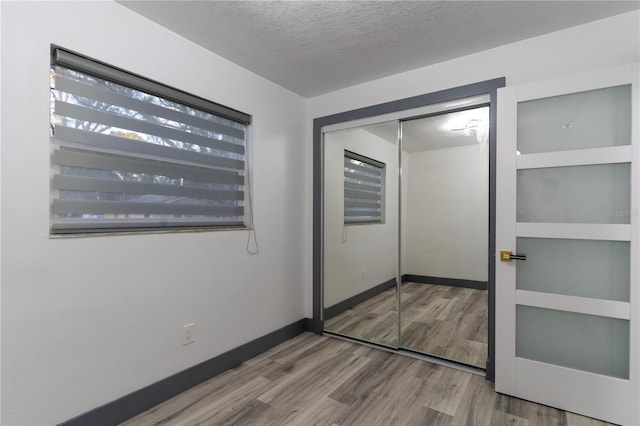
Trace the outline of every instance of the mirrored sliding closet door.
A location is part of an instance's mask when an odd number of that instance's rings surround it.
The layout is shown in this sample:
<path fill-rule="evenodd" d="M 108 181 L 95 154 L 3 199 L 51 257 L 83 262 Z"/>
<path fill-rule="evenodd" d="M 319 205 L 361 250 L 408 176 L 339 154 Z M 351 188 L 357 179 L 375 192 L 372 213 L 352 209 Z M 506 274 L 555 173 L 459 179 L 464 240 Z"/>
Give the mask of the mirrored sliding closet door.
<path fill-rule="evenodd" d="M 324 133 L 324 325 L 326 331 L 395 348 L 398 344 L 397 278 L 398 238 L 398 121 L 380 123 Z"/>
<path fill-rule="evenodd" d="M 439 113 L 401 122 L 402 170 L 402 247 L 401 324 L 401 346 L 407 349 L 474 366 L 484 368 L 487 357 L 488 323 L 487 312 L 488 254 L 488 197 L 489 193 L 488 164 L 489 106 L 482 106 L 460 111 Z"/>
<path fill-rule="evenodd" d="M 490 94 L 478 94 L 386 114 L 331 124 L 322 128 L 322 232 L 323 318 L 325 332 L 388 347 L 402 352 L 423 354 L 482 369 L 487 367 L 489 334 L 488 299 L 490 256 L 490 184 L 489 180 L 490 134 Z"/>

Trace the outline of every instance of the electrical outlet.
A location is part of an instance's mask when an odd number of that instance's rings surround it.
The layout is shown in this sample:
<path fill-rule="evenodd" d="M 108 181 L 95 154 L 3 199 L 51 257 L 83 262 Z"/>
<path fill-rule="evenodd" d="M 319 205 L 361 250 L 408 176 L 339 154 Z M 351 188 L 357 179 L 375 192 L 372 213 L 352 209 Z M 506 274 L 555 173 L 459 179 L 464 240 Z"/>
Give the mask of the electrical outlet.
<path fill-rule="evenodd" d="M 193 343 L 195 339 L 194 338 L 194 333 L 195 323 L 191 323 L 183 326 L 183 345 L 187 345 Z"/>
<path fill-rule="evenodd" d="M 362 269 L 361 272 L 361 280 L 365 280 L 366 278 L 366 269 Z"/>

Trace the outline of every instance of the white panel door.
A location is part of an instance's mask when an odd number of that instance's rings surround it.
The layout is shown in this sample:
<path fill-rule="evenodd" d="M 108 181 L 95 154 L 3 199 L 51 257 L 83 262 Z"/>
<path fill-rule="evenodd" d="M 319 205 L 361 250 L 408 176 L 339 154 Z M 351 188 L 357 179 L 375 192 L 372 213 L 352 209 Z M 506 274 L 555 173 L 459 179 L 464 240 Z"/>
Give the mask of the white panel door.
<path fill-rule="evenodd" d="M 503 88 L 498 91 L 496 253 L 496 387 L 499 392 L 615 423 L 640 425 L 640 339 L 639 240 L 640 150 L 638 138 L 638 64 Z M 509 260 L 509 255 L 501 250 L 524 256 L 519 260 Z"/>

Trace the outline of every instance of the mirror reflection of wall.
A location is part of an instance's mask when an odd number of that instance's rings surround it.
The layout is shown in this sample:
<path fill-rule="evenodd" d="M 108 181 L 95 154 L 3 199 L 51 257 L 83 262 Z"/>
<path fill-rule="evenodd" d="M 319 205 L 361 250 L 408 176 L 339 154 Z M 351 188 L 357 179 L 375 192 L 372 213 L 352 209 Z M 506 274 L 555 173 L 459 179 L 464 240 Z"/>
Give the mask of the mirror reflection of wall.
<path fill-rule="evenodd" d="M 324 133 L 324 286 L 325 330 L 343 335 L 394 347 L 398 345 L 398 323 L 396 290 L 397 284 L 398 182 L 397 121 Z"/>
<path fill-rule="evenodd" d="M 401 347 L 484 368 L 487 357 L 487 343 L 488 219 L 488 147 L 489 107 L 482 107 L 411 120 L 402 122 L 403 180 L 403 216 L 401 315 Z"/>

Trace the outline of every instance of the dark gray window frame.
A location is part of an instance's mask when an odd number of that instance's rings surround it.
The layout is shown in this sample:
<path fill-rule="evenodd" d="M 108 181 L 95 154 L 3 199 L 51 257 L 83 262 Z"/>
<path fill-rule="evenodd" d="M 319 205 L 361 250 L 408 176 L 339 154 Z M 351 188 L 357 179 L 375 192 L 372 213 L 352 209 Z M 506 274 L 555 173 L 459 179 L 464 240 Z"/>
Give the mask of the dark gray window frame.
<path fill-rule="evenodd" d="M 324 146 L 322 130 L 325 126 L 397 112 L 453 100 L 485 94 L 489 94 L 490 121 L 489 146 L 489 243 L 487 260 L 488 264 L 488 357 L 486 367 L 486 380 L 495 381 L 495 258 L 496 194 L 496 147 L 497 89 L 505 86 L 505 77 L 480 82 L 361 108 L 313 119 L 313 293 L 313 309 L 312 332 L 322 335 L 324 327 L 323 302 L 323 258 L 322 253 L 323 205 L 322 201 L 323 181 L 323 169 L 322 155 Z"/>
<path fill-rule="evenodd" d="M 178 103 L 247 126 L 252 123 L 252 116 L 242 112 L 136 74 L 56 45 L 52 43 L 50 50 L 52 66 L 60 66 L 86 74 Z M 159 226 L 140 224 L 121 224 L 114 227 L 107 224 L 103 225 L 73 226 L 54 228 L 52 224 L 50 231 L 51 235 L 108 233 L 115 232 L 137 232 L 158 231 L 239 228 L 243 229 L 247 227 L 246 221 L 247 213 L 245 205 L 244 212 L 245 220 L 241 223 L 235 222 L 204 224 L 186 222 Z M 249 160 L 246 156 L 244 160 L 227 160 L 232 162 L 244 165 L 245 171 L 250 165 Z M 248 139 L 244 135 L 245 143 L 243 150 L 245 156 L 249 155 Z M 249 172 L 245 172 L 245 185 L 249 185 Z M 187 175 L 198 176 L 200 172 L 196 166 L 193 173 Z M 185 190 L 199 195 L 196 190 Z M 186 170 L 190 166 L 178 166 Z M 215 191 L 210 191 L 206 196 L 210 196 Z M 224 180 L 229 181 L 229 177 L 225 175 Z M 66 132 L 66 128 L 61 128 L 62 133 Z"/>

